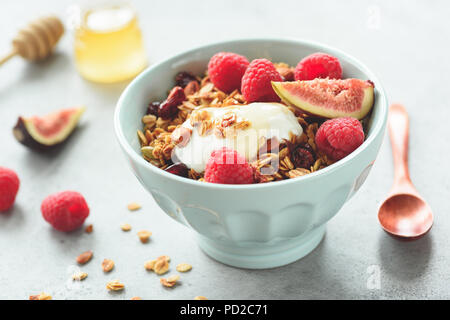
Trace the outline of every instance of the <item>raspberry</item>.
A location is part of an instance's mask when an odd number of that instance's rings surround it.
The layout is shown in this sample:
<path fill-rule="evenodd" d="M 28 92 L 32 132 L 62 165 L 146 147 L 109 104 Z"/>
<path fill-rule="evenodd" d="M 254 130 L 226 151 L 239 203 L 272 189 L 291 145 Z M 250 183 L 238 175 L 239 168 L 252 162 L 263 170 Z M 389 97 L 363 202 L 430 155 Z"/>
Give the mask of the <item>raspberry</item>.
<path fill-rule="evenodd" d="M 210 79 L 215 86 L 219 89 L 227 93 L 229 93 L 241 87 L 242 76 L 244 75 L 245 71 L 249 64 L 248 60 L 243 56 L 234 53 L 224 52 L 219 52 L 212 57 L 209 62 L 208 67 L 208 74 Z"/>
<path fill-rule="evenodd" d="M 20 183 L 19 179 L 16 173 L 8 168 L 0 167 L 0 212 L 6 211 L 10 209 L 13 205 L 15 201 L 16 196 L 19 189 Z"/>
<path fill-rule="evenodd" d="M 254 182 L 253 170 L 244 157 L 234 150 L 223 147 L 223 148 L 213 151 L 210 158 L 207 163 L 204 177 L 206 182 L 228 184 L 250 184 Z"/>
<path fill-rule="evenodd" d="M 327 54 L 318 52 L 310 55 L 306 57 L 300 61 L 295 69 L 295 80 L 312 80 L 316 78 L 321 78 L 342 79 L 342 68 L 338 59 L 337 58 Z"/>
<path fill-rule="evenodd" d="M 60 231 L 68 232 L 76 229 L 82 225 L 89 214 L 89 208 L 84 198 L 80 193 L 71 191 L 66 191 L 53 194 L 44 199 L 41 205 L 41 211 L 44 219 L 52 225 L 56 229 Z"/>
<path fill-rule="evenodd" d="M 361 124 L 357 119 L 349 117 L 344 118 L 338 118 L 329 120 L 323 123 L 318 130 L 315 137 L 315 141 L 318 148 L 333 160 L 340 160 L 351 153 L 363 143 L 365 138 L 363 128 Z"/>
<path fill-rule="evenodd" d="M 277 102 L 281 100 L 274 91 L 271 84 L 271 81 L 283 81 L 282 77 L 271 62 L 266 59 L 255 59 L 249 65 L 243 77 L 242 82 L 241 91 L 245 99 L 249 102 Z"/>

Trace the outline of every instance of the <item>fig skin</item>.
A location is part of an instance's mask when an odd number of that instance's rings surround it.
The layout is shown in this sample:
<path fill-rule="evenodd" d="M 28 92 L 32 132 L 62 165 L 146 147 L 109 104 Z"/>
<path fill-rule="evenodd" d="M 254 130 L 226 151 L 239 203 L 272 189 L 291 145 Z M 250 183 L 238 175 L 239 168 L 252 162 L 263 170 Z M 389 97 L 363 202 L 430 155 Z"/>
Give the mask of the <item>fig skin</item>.
<path fill-rule="evenodd" d="M 53 148 L 61 144 L 62 143 L 60 143 L 53 145 L 46 145 L 39 142 L 32 137 L 29 133 L 25 125 L 25 121 L 23 117 L 19 117 L 17 122 L 14 128 L 13 129 L 13 134 L 17 141 L 18 141 L 25 146 L 32 149 L 40 151 L 45 151 Z"/>
<path fill-rule="evenodd" d="M 74 113 L 74 118 L 65 125 L 74 127 L 70 130 L 69 130 L 63 135 L 54 143 L 45 143 L 45 137 L 42 137 L 42 141 L 39 141 L 38 136 L 37 138 L 31 135 L 27 127 L 27 122 L 32 122 L 21 116 L 18 118 L 17 122 L 12 131 L 14 136 L 18 142 L 27 147 L 33 150 L 40 151 L 47 151 L 56 148 L 65 143 L 75 130 L 77 126 L 79 119 L 86 108 L 83 107 L 78 109 L 76 113 Z"/>

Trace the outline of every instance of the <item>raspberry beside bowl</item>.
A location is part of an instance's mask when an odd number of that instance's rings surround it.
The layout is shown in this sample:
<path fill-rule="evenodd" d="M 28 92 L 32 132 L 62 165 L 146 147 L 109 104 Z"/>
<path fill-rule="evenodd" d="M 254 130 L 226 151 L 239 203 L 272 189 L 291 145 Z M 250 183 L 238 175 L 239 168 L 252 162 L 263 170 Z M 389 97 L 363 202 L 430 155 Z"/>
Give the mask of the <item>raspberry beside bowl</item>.
<path fill-rule="evenodd" d="M 115 130 L 120 144 L 137 178 L 152 195 L 158 204 L 168 215 L 199 233 L 199 245 L 208 255 L 226 264 L 239 267 L 260 269 L 281 266 L 301 258 L 313 250 L 320 242 L 324 234 L 326 222 L 334 216 L 348 199 L 357 191 L 365 180 L 375 159 L 384 136 L 387 117 L 387 100 L 383 89 L 376 76 L 357 60 L 338 50 L 309 41 L 281 39 L 243 39 L 206 45 L 180 54 L 152 66 L 139 75 L 125 90 L 118 102 L 115 115 Z M 350 155 L 330 166 L 302 177 L 283 181 L 252 185 L 225 185 L 200 182 L 173 175 L 149 164 L 141 157 L 140 146 L 136 133 L 141 124 L 141 119 L 150 101 L 161 99 L 173 83 L 174 75 L 180 71 L 190 71 L 197 75 L 203 73 L 211 56 L 220 51 L 236 52 L 251 59 L 265 58 L 294 65 L 306 55 L 316 52 L 325 52 L 337 57 L 343 66 L 344 76 L 371 80 L 375 85 L 375 102 L 366 141 Z"/>

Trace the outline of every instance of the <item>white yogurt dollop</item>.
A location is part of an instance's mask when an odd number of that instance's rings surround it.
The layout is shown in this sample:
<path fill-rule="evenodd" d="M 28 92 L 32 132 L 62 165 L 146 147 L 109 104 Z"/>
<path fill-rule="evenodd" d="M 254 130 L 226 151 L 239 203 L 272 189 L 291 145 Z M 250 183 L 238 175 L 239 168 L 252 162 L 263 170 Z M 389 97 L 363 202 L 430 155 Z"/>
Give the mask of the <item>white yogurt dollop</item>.
<path fill-rule="evenodd" d="M 212 152 L 225 146 L 236 151 L 242 155 L 249 161 L 256 158 L 263 137 L 267 139 L 276 138 L 281 141 L 290 139 L 290 133 L 297 136 L 301 135 L 303 131 L 294 114 L 284 105 L 277 103 L 252 103 L 248 105 L 241 105 L 218 108 L 204 108 L 193 112 L 192 117 L 194 113 L 204 110 L 208 111 L 211 121 L 217 124 L 227 114 L 234 113 L 238 121 L 247 121 L 251 124 L 248 128 L 237 130 L 235 135 L 230 135 L 223 138 L 213 133 L 205 135 L 200 135 L 197 127 L 193 127 L 189 118 L 181 126 L 193 130 L 189 141 L 184 147 L 178 146 L 175 147 L 175 156 L 188 167 L 193 169 L 198 172 L 203 172 Z"/>

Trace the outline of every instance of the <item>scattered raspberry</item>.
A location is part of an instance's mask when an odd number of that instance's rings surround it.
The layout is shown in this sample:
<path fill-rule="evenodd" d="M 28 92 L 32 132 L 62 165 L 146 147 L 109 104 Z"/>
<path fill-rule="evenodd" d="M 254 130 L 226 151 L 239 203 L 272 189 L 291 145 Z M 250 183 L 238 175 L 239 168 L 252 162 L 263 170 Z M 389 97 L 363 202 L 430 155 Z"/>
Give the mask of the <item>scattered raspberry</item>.
<path fill-rule="evenodd" d="M 45 220 L 51 224 L 56 229 L 60 231 L 68 232 L 76 229 L 82 225 L 89 214 L 89 208 L 84 198 L 80 193 L 71 191 L 67 191 L 61 192 L 49 196 L 42 202 L 41 209 L 42 214 Z"/>
<path fill-rule="evenodd" d="M 0 212 L 6 211 L 12 207 L 15 201 L 16 196 L 19 189 L 20 183 L 19 179 L 16 173 L 8 168 L 0 167 Z"/>
<path fill-rule="evenodd" d="M 273 89 L 270 81 L 283 81 L 282 77 L 276 69 L 272 62 L 266 59 L 256 59 L 251 62 L 246 71 L 242 80 L 242 84 L 241 91 L 245 99 L 249 102 L 278 102 L 280 99 Z"/>
<path fill-rule="evenodd" d="M 207 163 L 204 177 L 207 182 L 227 184 L 250 184 L 254 182 L 252 167 L 248 164 L 245 158 L 234 150 L 223 147 L 223 148 L 213 151 L 209 160 Z"/>
<path fill-rule="evenodd" d="M 318 52 L 310 55 L 306 57 L 300 61 L 295 69 L 295 80 L 312 80 L 316 78 L 321 78 L 342 79 L 342 68 L 338 59 L 337 58 L 327 54 Z"/>
<path fill-rule="evenodd" d="M 328 120 L 321 125 L 316 134 L 315 139 L 316 144 L 320 151 L 324 152 L 329 157 L 334 160 L 340 160 L 351 153 L 363 143 L 365 138 L 362 125 L 357 119 L 349 117 L 344 118 L 339 118 Z"/>
<path fill-rule="evenodd" d="M 242 78 L 249 63 L 247 59 L 243 56 L 234 53 L 224 52 L 219 52 L 212 57 L 209 62 L 208 67 L 208 74 L 213 84 L 219 89 L 227 93 L 229 93 L 237 89 L 240 89 L 241 85 Z"/>

